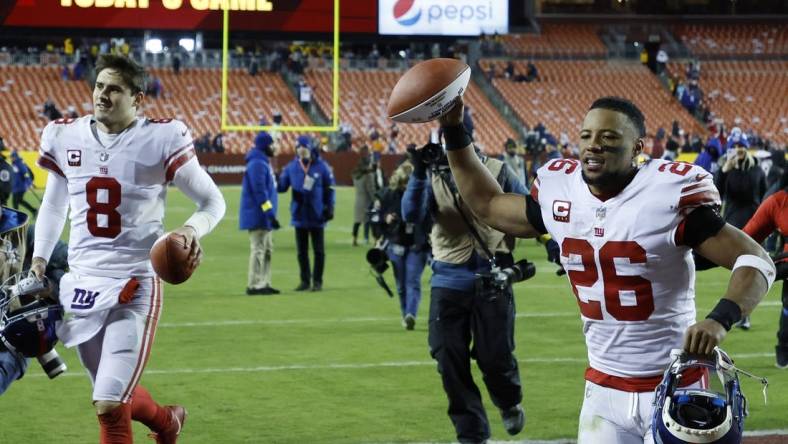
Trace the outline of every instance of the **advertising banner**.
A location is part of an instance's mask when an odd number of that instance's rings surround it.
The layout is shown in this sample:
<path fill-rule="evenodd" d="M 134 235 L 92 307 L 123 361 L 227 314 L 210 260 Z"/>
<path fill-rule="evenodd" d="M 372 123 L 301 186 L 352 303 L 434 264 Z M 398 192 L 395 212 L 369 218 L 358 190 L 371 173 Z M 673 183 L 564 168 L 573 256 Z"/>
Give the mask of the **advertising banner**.
<path fill-rule="evenodd" d="M 472 36 L 497 33 L 502 34 L 508 33 L 508 23 L 509 19 L 508 0 L 379 0 L 378 15 L 378 30 L 380 35 L 434 35 L 457 36 Z"/>
<path fill-rule="evenodd" d="M 257 31 L 310 32 L 329 33 L 333 31 L 333 1 L 329 0 L 9 0 L 0 2 L 0 25 L 5 26 L 67 28 L 88 28 L 217 31 L 222 29 L 222 8 L 226 5 L 230 10 L 231 30 Z M 371 0 L 340 0 L 340 28 L 342 33 L 376 33 L 376 3 Z"/>

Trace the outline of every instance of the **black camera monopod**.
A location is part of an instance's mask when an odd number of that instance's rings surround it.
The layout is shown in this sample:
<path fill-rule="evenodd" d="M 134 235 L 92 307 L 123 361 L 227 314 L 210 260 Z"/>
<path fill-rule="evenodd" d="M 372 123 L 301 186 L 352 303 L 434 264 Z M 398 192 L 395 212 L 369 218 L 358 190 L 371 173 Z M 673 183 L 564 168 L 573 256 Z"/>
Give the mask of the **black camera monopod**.
<path fill-rule="evenodd" d="M 388 296 L 393 298 L 393 293 L 387 284 L 383 275 L 383 274 L 389 267 L 388 261 L 389 259 L 384 249 L 375 247 L 368 250 L 366 256 L 366 261 L 370 264 L 371 270 L 378 284 L 388 295 Z"/>

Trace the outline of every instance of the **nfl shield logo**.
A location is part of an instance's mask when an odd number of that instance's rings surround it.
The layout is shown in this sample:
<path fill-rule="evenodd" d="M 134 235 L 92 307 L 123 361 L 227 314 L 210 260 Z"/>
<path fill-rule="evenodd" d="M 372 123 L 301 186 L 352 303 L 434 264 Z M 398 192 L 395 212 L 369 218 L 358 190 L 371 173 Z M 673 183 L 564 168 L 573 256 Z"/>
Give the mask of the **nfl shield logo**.
<path fill-rule="evenodd" d="M 107 152 L 101 152 L 99 155 L 99 159 L 101 162 L 105 162 L 107 161 L 109 156 Z"/>
<path fill-rule="evenodd" d="M 72 166 L 77 167 L 81 166 L 81 150 L 67 150 L 67 162 L 69 166 Z"/>
<path fill-rule="evenodd" d="M 604 219 L 606 215 L 606 209 L 605 207 L 601 207 L 596 209 L 596 215 L 597 219 Z"/>

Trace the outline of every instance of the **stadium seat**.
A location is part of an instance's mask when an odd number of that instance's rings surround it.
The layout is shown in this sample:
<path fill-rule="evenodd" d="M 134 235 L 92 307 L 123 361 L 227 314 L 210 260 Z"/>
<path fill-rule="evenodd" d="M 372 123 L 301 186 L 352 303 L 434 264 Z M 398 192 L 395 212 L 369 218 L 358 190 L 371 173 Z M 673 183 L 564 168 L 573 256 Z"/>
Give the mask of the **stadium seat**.
<path fill-rule="evenodd" d="M 653 134 L 661 127 L 669 131 L 673 120 L 678 120 L 682 128 L 688 131 L 702 133 L 703 127 L 673 99 L 646 67 L 636 62 L 610 62 L 602 60 L 567 61 L 536 61 L 541 81 L 527 83 L 499 78 L 493 80 L 494 85 L 524 122 L 531 127 L 541 122 L 556 137 L 565 132 L 572 142 L 576 142 L 584 114 L 595 98 L 608 95 L 621 96 L 634 101 L 646 116 L 647 133 Z M 491 66 L 497 71 L 503 71 L 506 62 L 500 61 L 481 60 L 480 66 L 486 70 Z M 525 62 L 515 62 L 516 72 L 525 72 Z"/>
<path fill-rule="evenodd" d="M 0 120 L 0 133 L 9 149 L 34 150 L 38 149 L 40 133 L 48 121 L 39 114 L 44 100 L 51 99 L 62 113 L 72 105 L 80 115 L 92 112 L 91 90 L 85 81 L 63 81 L 57 66 L 23 66 L 9 65 L 0 70 L 0 92 L 3 98 L 0 108 L 6 118 Z M 146 116 L 161 118 L 173 117 L 183 120 L 191 129 L 195 138 L 208 131 L 213 135 L 219 132 L 221 125 L 221 71 L 216 69 L 182 69 L 180 75 L 175 75 L 170 69 L 152 69 L 150 74 L 161 79 L 163 86 L 163 95 L 156 99 L 149 98 L 145 101 L 144 110 Z M 283 115 L 285 125 L 308 125 L 310 121 L 280 76 L 276 74 L 261 73 L 254 77 L 248 75 L 245 70 L 231 70 L 228 82 L 228 123 L 232 125 L 258 125 L 261 116 L 265 116 L 270 122 L 273 111 L 280 111 Z M 224 141 L 226 151 L 233 153 L 245 152 L 252 144 L 254 133 L 250 132 L 241 133 L 227 132 Z M 284 133 L 285 148 L 294 146 L 296 134 Z"/>
<path fill-rule="evenodd" d="M 716 117 L 722 118 L 728 128 L 738 126 L 745 130 L 753 130 L 763 136 L 781 145 L 788 144 L 788 108 L 786 108 L 786 95 L 788 91 L 788 61 L 760 61 L 756 60 L 742 61 L 715 61 L 701 61 L 701 71 L 699 83 Z M 685 66 L 680 63 L 670 63 L 668 69 L 681 79 L 685 78 Z"/>
<path fill-rule="evenodd" d="M 386 109 L 389 94 L 403 72 L 377 70 L 365 71 L 350 71 L 343 71 L 340 80 L 340 120 L 350 122 L 354 129 L 354 137 L 364 136 L 370 124 L 376 125 L 383 137 L 387 138 L 391 121 L 387 119 Z M 502 150 L 503 143 L 508 137 L 515 138 L 515 132 L 499 114 L 479 88 L 472 82 L 465 96 L 465 102 L 470 107 L 475 126 L 475 136 L 478 146 L 489 154 L 499 154 Z M 332 72 L 327 70 L 307 71 L 306 80 L 314 87 L 317 104 L 326 115 L 332 115 Z M 403 152 L 408 143 L 425 144 L 429 139 L 430 130 L 438 127 L 434 122 L 424 124 L 399 124 L 398 151 Z M 365 137 L 361 137 L 361 143 L 365 142 Z"/>

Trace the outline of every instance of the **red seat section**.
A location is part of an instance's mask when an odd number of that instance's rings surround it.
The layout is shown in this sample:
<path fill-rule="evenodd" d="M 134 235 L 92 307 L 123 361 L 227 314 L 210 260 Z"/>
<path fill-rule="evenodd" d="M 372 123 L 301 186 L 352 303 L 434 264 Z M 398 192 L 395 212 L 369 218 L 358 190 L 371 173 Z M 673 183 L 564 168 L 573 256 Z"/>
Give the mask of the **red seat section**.
<path fill-rule="evenodd" d="M 746 131 L 753 130 L 762 136 L 781 145 L 788 144 L 788 61 L 751 61 L 702 61 L 700 65 L 700 76 L 699 83 L 710 108 L 714 113 L 716 118 L 721 118 L 729 129 L 736 125 Z M 677 63 L 670 63 L 669 70 L 683 78 L 686 74 L 684 65 Z"/>
<path fill-rule="evenodd" d="M 366 143 L 365 135 L 370 124 L 375 125 L 384 137 L 388 138 L 388 128 L 392 122 L 387 117 L 386 109 L 390 92 L 403 73 L 383 70 L 358 71 L 348 70 L 340 73 L 340 121 L 350 123 L 353 127 L 354 138 L 358 138 L 358 143 Z M 470 107 L 475 127 L 475 138 L 478 146 L 488 153 L 494 154 L 501 153 L 504 141 L 508 138 L 515 138 L 515 133 L 492 105 L 477 85 L 472 82 L 464 97 L 466 104 Z M 325 70 L 311 70 L 306 73 L 307 82 L 314 86 L 316 102 L 326 116 L 332 116 L 332 72 Z M 430 130 L 437 127 L 436 123 L 424 124 L 399 124 L 398 152 L 403 152 L 407 144 L 412 143 L 419 145 L 426 143 L 429 139 Z"/>
<path fill-rule="evenodd" d="M 74 106 L 79 115 L 92 113 L 91 91 L 85 81 L 61 81 L 58 67 L 4 66 L 0 72 L 0 106 L 5 117 L 0 122 L 0 133 L 9 148 L 30 150 L 38 148 L 41 131 L 48 121 L 39 115 L 44 101 L 50 98 L 63 113 L 70 106 Z M 144 112 L 146 116 L 160 118 L 172 117 L 182 120 L 191 128 L 194 138 L 208 132 L 214 135 L 221 130 L 221 69 L 182 69 L 180 75 L 175 75 L 170 69 L 151 69 L 150 74 L 161 79 L 163 86 L 163 95 L 158 98 L 146 98 Z M 228 102 L 227 123 L 231 125 L 258 125 L 261 117 L 265 116 L 270 121 L 274 111 L 282 112 L 284 125 L 311 125 L 310 121 L 280 76 L 276 74 L 261 73 L 253 77 L 248 75 L 245 70 L 230 70 L 228 80 Z M 226 132 L 223 140 L 227 152 L 245 152 L 252 144 L 254 132 Z M 284 132 L 285 147 L 292 149 L 296 134 Z"/>
<path fill-rule="evenodd" d="M 540 34 L 510 34 L 503 37 L 504 50 L 509 55 L 521 57 L 540 56 L 570 56 L 574 55 L 585 56 L 606 56 L 607 49 L 597 34 L 598 26 L 589 24 L 543 24 Z"/>
<path fill-rule="evenodd" d="M 562 132 L 567 134 L 571 142 L 577 143 L 582 120 L 592 102 L 597 98 L 610 95 L 623 97 L 632 100 L 643 112 L 646 118 L 647 132 L 653 135 L 660 126 L 669 131 L 673 120 L 678 120 L 682 128 L 702 134 L 703 128 L 662 86 L 646 67 L 637 62 L 579 61 L 552 61 L 540 60 L 535 63 L 539 71 L 540 81 L 527 83 L 499 78 L 492 80 L 495 86 L 523 121 L 531 127 L 540 122 L 557 138 Z M 506 62 L 483 60 L 479 63 L 486 72 L 491 66 L 498 71 L 503 71 Z M 514 62 L 517 72 L 525 72 L 525 62 Z"/>
<path fill-rule="evenodd" d="M 40 133 L 49 121 L 41 115 L 45 100 L 51 99 L 63 113 L 70 106 L 74 106 L 78 114 L 85 114 L 92 110 L 91 92 L 86 82 L 65 82 L 60 79 L 58 67 L 22 66 L 11 65 L 0 68 L 0 107 L 3 117 L 0 121 L 0 134 L 4 139 L 6 146 L 11 149 L 26 150 L 37 150 L 40 142 Z"/>
<path fill-rule="evenodd" d="M 788 27 L 775 24 L 734 24 L 730 25 L 720 24 L 687 24 L 674 27 L 674 32 L 695 56 L 742 56 L 749 57 L 762 55 L 766 56 L 783 55 L 788 54 Z"/>

